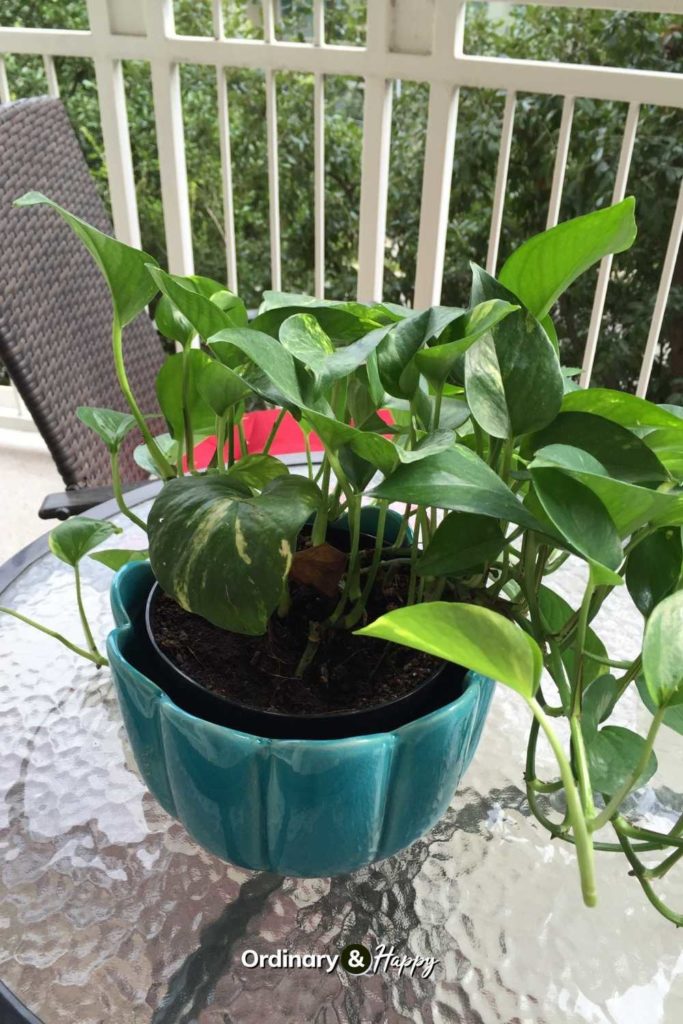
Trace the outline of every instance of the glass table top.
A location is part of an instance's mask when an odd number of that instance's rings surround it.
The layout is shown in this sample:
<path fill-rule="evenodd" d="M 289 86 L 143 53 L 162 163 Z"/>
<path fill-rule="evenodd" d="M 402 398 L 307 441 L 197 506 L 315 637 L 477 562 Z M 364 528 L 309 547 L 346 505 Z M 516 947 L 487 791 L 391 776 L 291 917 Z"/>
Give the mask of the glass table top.
<path fill-rule="evenodd" d="M 0 760 L 2 875 L 0 886 L 0 978 L 47 1024 L 278 1024 L 282 1022 L 415 1024 L 557 1024 L 576 1021 L 594 1024 L 679 1024 L 683 1017 L 683 945 L 680 934 L 648 905 L 622 856 L 598 854 L 599 907 L 590 911 L 581 904 L 572 848 L 549 838 L 528 812 L 522 780 L 528 713 L 522 702 L 499 686 L 478 752 L 446 816 L 429 835 L 401 854 L 347 877 L 303 880 L 247 871 L 220 861 L 200 849 L 146 791 L 131 759 L 109 671 L 97 670 L 45 636 L 6 616 L 0 618 Z M 76 639 L 80 634 L 70 569 L 46 555 L 31 563 L 2 595 L 2 602 Z M 683 770 L 673 734 L 665 729 L 658 750 L 660 770 L 638 796 L 637 814 L 652 827 L 669 827 L 682 808 Z M 403 957 L 435 957 L 432 971 L 389 964 L 378 972 L 355 976 L 340 968 L 278 967 L 278 953 L 334 955 L 350 942 Z M 619 593 L 596 623 L 611 654 L 626 657 L 637 650 L 641 625 L 627 595 Z M 83 569 L 85 595 L 98 642 L 112 626 L 108 600 L 109 570 L 86 558 Z M 557 576 L 557 588 L 571 601 L 580 590 L 581 568 L 568 564 Z M 144 547 L 144 535 L 120 516 L 113 517 L 123 530 L 111 546 Z M 642 731 L 649 717 L 635 702 L 623 701 L 619 722 Z M 683 907 L 683 872 L 673 872 L 665 893 Z M 263 967 L 248 966 L 256 957 L 270 957 Z"/>

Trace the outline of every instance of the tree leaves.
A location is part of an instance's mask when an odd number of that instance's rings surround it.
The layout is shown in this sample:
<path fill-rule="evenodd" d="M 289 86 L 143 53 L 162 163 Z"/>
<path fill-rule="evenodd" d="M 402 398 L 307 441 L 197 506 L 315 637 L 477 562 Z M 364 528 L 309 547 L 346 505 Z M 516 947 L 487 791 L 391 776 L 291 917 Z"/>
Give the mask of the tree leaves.
<path fill-rule="evenodd" d="M 534 696 L 539 683 L 543 662 L 540 649 L 531 637 L 503 616 L 491 610 L 479 606 L 441 602 L 428 603 L 401 608 L 384 615 L 358 632 L 362 635 L 371 636 L 401 644 L 459 664 L 466 668 L 486 675 L 504 684 L 528 699 Z"/>
<path fill-rule="evenodd" d="M 55 527 L 48 536 L 48 544 L 51 551 L 60 560 L 73 567 L 77 566 L 82 558 L 110 536 L 122 533 L 121 529 L 108 520 L 97 520 L 83 516 L 74 516 Z"/>
<path fill-rule="evenodd" d="M 202 616 L 218 627 L 256 636 L 265 632 L 268 620 L 277 605 L 292 562 L 298 531 L 321 501 L 320 492 L 309 480 L 298 476 L 282 476 L 267 484 L 259 495 L 247 496 L 236 490 L 223 473 L 179 478 L 167 484 L 152 506 L 148 522 L 151 564 L 155 576 L 162 588 L 184 608 Z"/>
<path fill-rule="evenodd" d="M 55 209 L 82 241 L 99 267 L 109 287 L 115 312 L 121 327 L 129 323 L 142 311 L 157 292 L 157 287 L 148 270 L 157 266 L 155 260 L 146 253 L 126 245 L 92 227 L 39 192 L 29 192 L 15 201 L 14 206 L 25 207 L 43 204 Z"/>
<path fill-rule="evenodd" d="M 517 296 L 534 316 L 540 319 L 547 314 L 558 297 L 587 269 L 606 255 L 621 252 L 631 247 L 636 236 L 636 226 L 634 217 L 635 201 L 632 196 L 617 204 L 562 223 L 531 238 L 512 253 L 500 272 L 500 281 Z"/>

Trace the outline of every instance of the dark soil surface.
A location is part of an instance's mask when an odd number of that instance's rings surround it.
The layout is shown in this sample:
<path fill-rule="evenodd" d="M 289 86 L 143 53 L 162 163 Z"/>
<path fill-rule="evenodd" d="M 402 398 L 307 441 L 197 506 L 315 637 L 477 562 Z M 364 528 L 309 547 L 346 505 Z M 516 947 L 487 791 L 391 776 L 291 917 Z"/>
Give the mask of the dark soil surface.
<path fill-rule="evenodd" d="M 296 668 L 307 643 L 310 621 L 323 622 L 338 602 L 303 584 L 289 583 L 293 603 L 285 619 L 272 616 L 267 634 L 255 638 L 226 631 L 181 608 L 158 588 L 151 609 L 151 626 L 158 646 L 179 668 L 208 690 L 250 708 L 293 715 L 311 715 L 375 708 L 408 694 L 444 664 L 437 658 L 374 638 L 355 636 L 343 629 L 332 630 L 322 639 L 315 658 L 301 679 L 295 677 Z M 379 576 L 367 607 L 368 621 L 404 604 L 408 580 L 405 573 L 396 573 L 391 580 Z"/>

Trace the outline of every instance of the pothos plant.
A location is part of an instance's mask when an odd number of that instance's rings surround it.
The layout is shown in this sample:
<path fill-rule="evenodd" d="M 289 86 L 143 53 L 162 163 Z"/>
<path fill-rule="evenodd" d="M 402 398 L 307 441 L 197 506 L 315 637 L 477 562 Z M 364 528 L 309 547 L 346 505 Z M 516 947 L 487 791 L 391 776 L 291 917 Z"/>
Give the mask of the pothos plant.
<path fill-rule="evenodd" d="M 596 903 L 593 850 L 622 851 L 648 899 L 672 923 L 683 921 L 656 893 L 657 884 L 683 856 L 683 816 L 665 833 L 640 825 L 628 797 L 656 772 L 655 743 L 662 726 L 683 733 L 683 612 L 681 527 L 683 520 L 683 411 L 613 390 L 577 388 L 574 370 L 562 368 L 550 310 L 575 279 L 604 256 L 628 249 L 635 237 L 633 199 L 570 221 L 532 238 L 511 255 L 496 278 L 474 265 L 468 307 L 416 311 L 388 304 L 321 301 L 305 296 L 270 292 L 252 321 L 239 298 L 206 277 L 167 274 L 148 256 L 100 233 L 38 193 L 28 193 L 17 205 L 49 204 L 65 219 L 91 252 L 112 291 L 114 363 L 130 413 L 82 407 L 77 414 L 110 448 L 115 496 L 123 513 L 149 533 L 149 559 L 160 586 L 182 606 L 224 629 L 253 636 L 264 633 L 273 615 L 287 619 L 291 579 L 301 578 L 336 599 L 326 619 L 311 621 L 296 673 L 309 671 L 328 635 L 344 629 L 407 645 L 491 676 L 520 694 L 532 712 L 524 774 L 529 807 L 549 835 L 575 845 L 585 904 Z M 157 375 L 157 396 L 169 433 L 154 437 L 126 378 L 123 330 L 158 295 L 156 327 L 179 347 Z M 642 650 L 635 658 L 612 657 L 591 625 L 615 588 L 625 585 L 646 622 Z M 126 506 L 117 470 L 121 443 L 136 426 L 143 437 L 135 458 L 164 482 L 146 525 Z M 51 548 L 74 567 L 87 650 L 57 637 L 101 665 L 81 601 L 78 563 L 115 528 L 80 517 L 55 528 Z M 294 475 L 269 449 L 287 411 L 299 422 L 305 438 L 307 475 Z M 380 577 L 401 567 L 408 580 L 404 606 L 368 622 L 368 601 Z M 249 453 L 243 426 L 245 410 L 254 399 L 280 409 L 263 451 Z M 569 557 L 583 561 L 587 580 L 579 607 L 572 607 L 549 583 Z M 610 721 L 629 692 L 653 715 L 646 737 Z M 365 501 L 377 506 L 376 538 L 370 558 L 361 553 L 361 508 Z M 539 779 L 535 762 L 542 733 L 557 760 L 557 778 Z M 349 552 L 343 554 L 326 542 L 328 527 L 344 513 L 349 521 Z M 195 471 L 194 445 L 209 434 L 217 437 L 216 453 L 206 473 Z M 389 504 L 402 504 L 402 526 L 391 544 L 383 538 Z M 148 553 L 116 550 L 93 555 L 113 568 Z M 323 444 L 322 463 L 314 466 L 309 443 L 314 432 Z M 297 552 L 297 538 L 309 522 L 311 545 Z"/>

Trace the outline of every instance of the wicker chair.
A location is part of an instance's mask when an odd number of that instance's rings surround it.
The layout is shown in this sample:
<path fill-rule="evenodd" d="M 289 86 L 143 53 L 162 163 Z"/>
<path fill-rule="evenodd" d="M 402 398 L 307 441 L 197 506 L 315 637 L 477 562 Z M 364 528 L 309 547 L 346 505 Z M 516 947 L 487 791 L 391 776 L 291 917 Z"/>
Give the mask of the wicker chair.
<path fill-rule="evenodd" d="M 111 304 L 107 287 L 86 249 L 63 221 L 47 208 L 15 209 L 12 201 L 30 189 L 41 191 L 104 232 L 113 230 L 61 101 L 42 97 L 0 105 L 0 357 L 41 433 L 67 487 L 65 495 L 48 495 L 38 514 L 44 518 L 65 518 L 110 497 L 109 455 L 100 440 L 75 417 L 78 404 L 124 409 L 111 356 Z M 164 357 L 160 342 L 149 317 L 143 313 L 124 332 L 127 373 L 140 407 L 147 413 L 157 408 L 153 379 Z M 129 486 L 147 477 L 133 459 L 132 450 L 141 440 L 135 431 L 128 439 L 121 456 L 121 477 Z"/>

